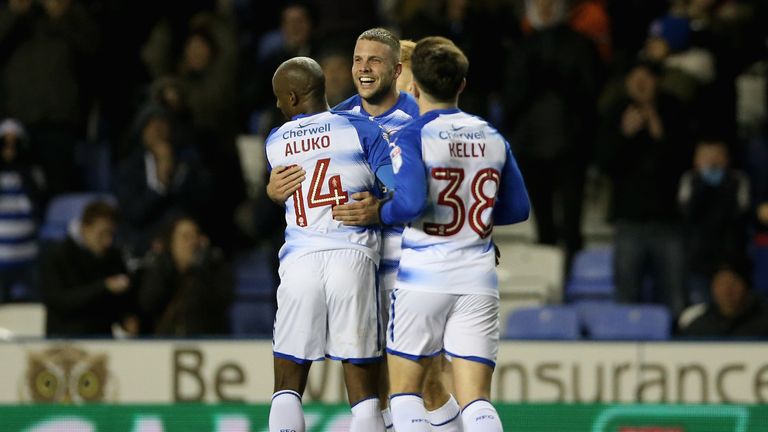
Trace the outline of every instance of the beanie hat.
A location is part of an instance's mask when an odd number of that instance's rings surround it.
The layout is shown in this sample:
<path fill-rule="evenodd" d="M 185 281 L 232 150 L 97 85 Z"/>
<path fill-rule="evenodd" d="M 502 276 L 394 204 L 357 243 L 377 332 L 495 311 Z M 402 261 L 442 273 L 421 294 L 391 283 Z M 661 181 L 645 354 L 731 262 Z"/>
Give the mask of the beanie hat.
<path fill-rule="evenodd" d="M 686 49 L 689 45 L 690 33 L 690 24 L 687 18 L 668 15 L 655 19 L 651 24 L 649 30 L 649 37 L 657 37 L 665 40 L 669 46 L 672 52 L 678 52 Z"/>
<path fill-rule="evenodd" d="M 24 128 L 22 124 L 17 120 L 10 118 L 6 118 L 0 122 L 0 137 L 4 137 L 9 134 L 13 134 L 22 139 L 26 139 L 26 133 Z"/>

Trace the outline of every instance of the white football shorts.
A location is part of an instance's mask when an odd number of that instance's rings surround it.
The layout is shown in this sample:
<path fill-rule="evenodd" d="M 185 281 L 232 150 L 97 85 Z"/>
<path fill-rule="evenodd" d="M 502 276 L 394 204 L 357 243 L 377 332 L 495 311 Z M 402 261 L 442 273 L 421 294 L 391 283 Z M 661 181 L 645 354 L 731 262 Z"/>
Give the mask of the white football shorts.
<path fill-rule="evenodd" d="M 487 295 L 458 295 L 410 290 L 395 289 L 391 294 L 390 316 L 387 331 L 387 353 L 414 360 L 437 356 L 443 353 L 450 358 L 460 358 L 478 362 L 495 367 L 499 341 L 499 298 Z"/>
<path fill-rule="evenodd" d="M 281 262 L 279 272 L 281 280 L 277 293 L 278 307 L 275 320 L 273 343 L 273 356 L 301 363 L 326 359 L 345 360 L 355 363 L 366 363 L 381 360 L 383 353 L 383 333 L 380 321 L 380 305 L 375 262 L 360 251 L 345 249 L 314 252 Z"/>

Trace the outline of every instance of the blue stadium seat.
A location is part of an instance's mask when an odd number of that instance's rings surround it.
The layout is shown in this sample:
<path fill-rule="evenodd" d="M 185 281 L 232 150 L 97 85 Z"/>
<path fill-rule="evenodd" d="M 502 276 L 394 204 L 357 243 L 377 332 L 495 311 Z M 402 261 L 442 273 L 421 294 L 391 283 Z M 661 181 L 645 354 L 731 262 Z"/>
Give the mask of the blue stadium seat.
<path fill-rule="evenodd" d="M 590 299 L 586 300 L 580 300 L 572 304 L 573 308 L 576 309 L 576 313 L 579 317 L 579 324 L 585 337 L 589 338 L 589 329 L 596 324 L 594 324 L 595 317 L 598 317 L 604 314 L 606 310 L 615 308 L 617 304 L 613 300 L 599 299 Z"/>
<path fill-rule="evenodd" d="M 230 323 L 233 336 L 252 336 L 271 337 L 274 323 L 275 311 L 272 301 L 263 300 L 265 301 L 235 301 L 230 308 Z"/>
<path fill-rule="evenodd" d="M 273 294 L 277 285 L 276 278 L 271 267 L 272 260 L 266 251 L 257 249 L 239 257 L 234 261 L 235 285 L 235 291 L 238 297 L 251 300 L 270 300 Z"/>
<path fill-rule="evenodd" d="M 609 247 L 605 248 L 584 249 L 576 253 L 571 267 L 570 280 L 589 281 L 607 281 L 609 282 L 613 280 L 613 249 Z"/>
<path fill-rule="evenodd" d="M 60 240 L 66 237 L 67 232 L 70 221 L 80 216 L 84 208 L 91 202 L 97 200 L 103 200 L 117 206 L 117 201 L 115 197 L 109 194 L 88 192 L 64 194 L 54 197 L 48 206 L 45 218 L 40 228 L 38 236 L 41 241 L 53 241 Z"/>
<path fill-rule="evenodd" d="M 635 304 L 616 304 L 611 306 L 607 305 L 586 317 L 584 322 L 589 339 L 597 340 L 666 340 L 670 338 L 671 324 L 671 317 L 667 307 L 659 305 Z"/>
<path fill-rule="evenodd" d="M 614 291 L 613 272 L 613 248 L 608 248 L 583 249 L 575 255 L 566 287 L 566 298 L 571 301 L 582 299 L 612 299 Z"/>
<path fill-rule="evenodd" d="M 507 319 L 505 337 L 515 339 L 537 339 L 570 340 L 580 339 L 580 332 L 577 313 L 575 309 L 569 306 L 542 306 L 537 307 L 518 309 L 512 312 Z"/>
<path fill-rule="evenodd" d="M 566 285 L 566 298 L 570 301 L 576 301 L 588 299 L 595 299 L 612 300 L 614 297 L 614 285 L 612 281 L 600 281 L 576 280 L 574 281 L 569 281 Z"/>

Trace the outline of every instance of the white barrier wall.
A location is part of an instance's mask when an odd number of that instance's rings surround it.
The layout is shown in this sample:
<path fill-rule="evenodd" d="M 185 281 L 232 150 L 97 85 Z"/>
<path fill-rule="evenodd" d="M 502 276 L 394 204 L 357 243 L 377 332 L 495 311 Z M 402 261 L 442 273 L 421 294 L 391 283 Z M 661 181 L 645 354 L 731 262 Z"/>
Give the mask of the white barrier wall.
<path fill-rule="evenodd" d="M 271 345 L 270 341 L 30 341 L 0 343 L 0 404 L 52 400 L 86 400 L 125 403 L 164 403 L 186 401 L 216 402 L 221 401 L 268 402 L 272 393 L 272 368 Z M 618 402 L 765 403 L 768 399 L 768 343 L 646 343 L 534 342 L 504 341 L 500 349 L 493 390 L 494 399 L 505 402 Z M 314 364 L 305 401 L 343 402 L 345 398 L 339 363 L 327 361 Z"/>

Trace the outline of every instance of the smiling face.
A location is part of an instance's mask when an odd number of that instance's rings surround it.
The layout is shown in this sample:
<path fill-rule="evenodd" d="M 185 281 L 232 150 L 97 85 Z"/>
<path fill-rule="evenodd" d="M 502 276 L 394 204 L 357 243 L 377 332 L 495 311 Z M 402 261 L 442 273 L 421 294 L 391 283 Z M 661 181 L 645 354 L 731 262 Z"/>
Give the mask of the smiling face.
<path fill-rule="evenodd" d="M 360 96 L 369 103 L 376 104 L 386 97 L 393 87 L 400 73 L 401 67 L 396 56 L 389 46 L 379 42 L 361 39 L 357 41 L 354 51 L 352 71 L 355 86 Z"/>

